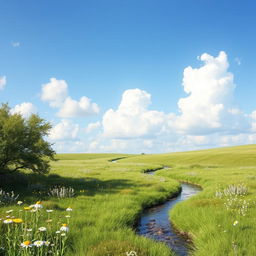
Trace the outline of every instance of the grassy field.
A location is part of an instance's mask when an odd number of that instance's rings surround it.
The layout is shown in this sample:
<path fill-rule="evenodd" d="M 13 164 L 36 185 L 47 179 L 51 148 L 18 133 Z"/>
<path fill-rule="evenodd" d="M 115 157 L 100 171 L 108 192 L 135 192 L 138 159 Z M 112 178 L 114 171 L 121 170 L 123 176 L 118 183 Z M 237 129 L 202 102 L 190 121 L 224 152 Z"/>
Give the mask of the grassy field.
<path fill-rule="evenodd" d="M 171 213 L 171 219 L 179 229 L 190 233 L 193 238 L 194 244 L 196 248 L 194 255 L 202 256 L 209 255 L 240 255 L 251 256 L 256 255 L 256 181 L 256 145 L 243 146 L 190 152 L 156 155 L 150 155 L 140 156 L 132 158 L 132 163 L 138 163 L 163 164 L 171 168 L 158 171 L 158 175 L 172 178 L 176 180 L 198 184 L 203 187 L 203 191 L 199 194 L 189 200 L 177 205 Z M 227 187 L 233 184 L 233 188 L 239 188 L 240 183 L 249 190 L 244 195 L 237 195 L 237 193 L 233 193 L 232 186 L 229 190 Z M 226 188 L 227 195 L 220 197 L 215 194 L 219 191 L 224 191 Z M 125 159 L 121 161 L 129 163 L 130 159 Z"/>
<path fill-rule="evenodd" d="M 134 234 L 133 227 L 143 208 L 162 202 L 179 191 L 180 187 L 176 180 L 198 184 L 203 187 L 203 191 L 196 196 L 184 202 L 177 205 L 171 213 L 171 218 L 177 228 L 190 234 L 193 238 L 195 249 L 192 255 L 205 256 L 239 255 L 251 256 L 256 255 L 256 193 L 256 145 L 168 154 L 142 155 L 100 154 L 63 154 L 56 157 L 60 160 L 52 163 L 52 172 L 46 176 L 31 174 L 20 174 L 13 177 L 1 177 L 0 184 L 6 191 L 11 189 L 20 194 L 20 198 L 28 205 L 39 200 L 43 201 L 44 209 L 53 209 L 52 218 L 57 220 L 67 207 L 73 208 L 70 224 L 67 255 L 92 256 L 126 256 L 126 252 L 136 251 L 139 256 L 165 256 L 175 255 L 165 246 Z M 75 189 L 76 197 L 61 199 L 46 196 L 45 192 L 50 187 L 56 185 L 70 186 Z M 13 215 L 20 209 L 16 204 L 6 207 L 0 207 L 0 218 L 5 218 L 6 210 L 14 210 Z M 146 170 L 157 169 L 163 166 L 168 166 L 169 168 L 157 171 L 155 176 L 143 174 Z M 116 162 L 110 162 L 114 159 L 121 159 Z"/>
<path fill-rule="evenodd" d="M 14 181 L 16 185 L 16 192 L 21 194 L 19 197 L 29 205 L 39 200 L 43 201 L 44 208 L 55 210 L 52 214 L 52 219 L 58 219 L 68 206 L 73 209 L 70 221 L 70 232 L 69 244 L 66 255 L 79 255 L 98 256 L 111 255 L 126 256 L 126 252 L 135 251 L 140 255 L 146 256 L 149 255 L 172 255 L 167 247 L 136 235 L 133 230 L 135 222 L 144 207 L 165 201 L 169 196 L 178 192 L 180 188 L 179 183 L 171 179 L 166 179 L 163 183 L 159 177 L 150 176 L 143 173 L 145 170 L 159 168 L 159 165 L 149 164 L 139 164 L 115 162 L 109 160 L 131 156 L 112 154 L 76 154 L 72 155 L 57 155 L 59 161 L 52 163 L 52 172 L 49 176 L 29 175 L 25 178 L 20 174 L 16 181 L 12 179 L 6 179 L 2 185 L 7 190 L 13 187 Z M 50 198 L 44 195 L 44 191 L 54 185 L 70 186 L 75 189 L 76 197 L 64 199 Z M 14 210 L 13 214 L 21 208 L 18 206 L 0 207 L 1 212 L 0 217 L 4 218 L 7 210 Z M 37 192 L 32 194 L 27 187 L 31 186 L 27 182 L 31 183 L 39 188 Z"/>

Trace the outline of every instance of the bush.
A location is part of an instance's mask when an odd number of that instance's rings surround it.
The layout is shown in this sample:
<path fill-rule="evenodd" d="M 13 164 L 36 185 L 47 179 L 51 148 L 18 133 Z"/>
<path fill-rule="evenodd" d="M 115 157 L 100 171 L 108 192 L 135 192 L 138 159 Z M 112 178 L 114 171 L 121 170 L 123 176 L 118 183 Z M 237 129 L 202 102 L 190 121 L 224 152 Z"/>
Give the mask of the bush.
<path fill-rule="evenodd" d="M 71 187 L 60 186 L 56 186 L 51 188 L 50 189 L 48 193 L 48 195 L 52 197 L 63 198 L 67 198 L 74 197 L 75 195 L 74 189 Z"/>
<path fill-rule="evenodd" d="M 0 189 L 0 205 L 6 205 L 14 203 L 16 203 L 17 199 L 18 199 L 19 195 L 15 195 L 15 194 L 12 190 L 10 193 L 6 192 L 2 189 Z"/>

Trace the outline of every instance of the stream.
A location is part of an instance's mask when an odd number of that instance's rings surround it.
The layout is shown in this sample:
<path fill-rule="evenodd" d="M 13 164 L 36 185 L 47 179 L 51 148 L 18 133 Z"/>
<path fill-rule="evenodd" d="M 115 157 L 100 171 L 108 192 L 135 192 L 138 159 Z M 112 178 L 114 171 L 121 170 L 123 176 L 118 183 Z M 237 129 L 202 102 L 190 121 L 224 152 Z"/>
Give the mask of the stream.
<path fill-rule="evenodd" d="M 188 237 L 182 235 L 177 232 L 172 224 L 169 219 L 169 213 L 172 208 L 178 203 L 184 201 L 201 191 L 199 187 L 191 184 L 181 183 L 182 189 L 181 193 L 175 198 L 167 200 L 166 202 L 160 205 L 146 209 L 143 213 L 139 221 L 136 233 L 144 236 L 158 241 L 163 242 L 173 250 L 178 255 L 183 256 L 187 256 L 190 250 L 191 242 Z M 154 172 L 147 173 L 150 175 L 154 174 Z"/>

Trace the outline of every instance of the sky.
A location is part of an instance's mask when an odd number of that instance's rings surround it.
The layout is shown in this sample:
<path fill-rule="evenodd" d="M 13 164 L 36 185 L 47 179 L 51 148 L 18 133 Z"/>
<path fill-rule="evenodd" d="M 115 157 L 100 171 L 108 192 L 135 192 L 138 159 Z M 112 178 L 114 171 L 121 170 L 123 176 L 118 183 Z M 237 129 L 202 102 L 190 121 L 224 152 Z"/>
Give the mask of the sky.
<path fill-rule="evenodd" d="M 255 1 L 219 0 L 78 0 L 71 1 L 61 0 L 27 1 L 12 0 L 0 2 L 0 103 L 9 103 L 12 113 L 21 113 L 26 119 L 34 112 L 53 124 L 47 138 L 58 153 L 87 152 L 160 153 L 256 143 L 256 106 L 255 102 L 256 88 L 256 30 Z"/>

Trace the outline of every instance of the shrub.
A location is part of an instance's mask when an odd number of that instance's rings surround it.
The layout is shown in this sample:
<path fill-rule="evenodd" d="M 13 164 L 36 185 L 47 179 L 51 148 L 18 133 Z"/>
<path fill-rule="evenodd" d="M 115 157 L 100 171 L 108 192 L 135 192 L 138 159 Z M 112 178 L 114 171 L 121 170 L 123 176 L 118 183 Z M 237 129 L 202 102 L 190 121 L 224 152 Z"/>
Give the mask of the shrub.
<path fill-rule="evenodd" d="M 18 199 L 19 195 L 15 195 L 15 194 L 12 190 L 10 193 L 6 192 L 2 189 L 0 189 L 0 204 L 4 205 L 13 204 L 11 203 L 16 203 L 17 199 Z"/>
<path fill-rule="evenodd" d="M 74 189 L 71 187 L 60 186 L 57 186 L 50 188 L 48 194 L 48 195 L 52 197 L 63 198 L 67 198 L 74 197 L 75 195 Z"/>

